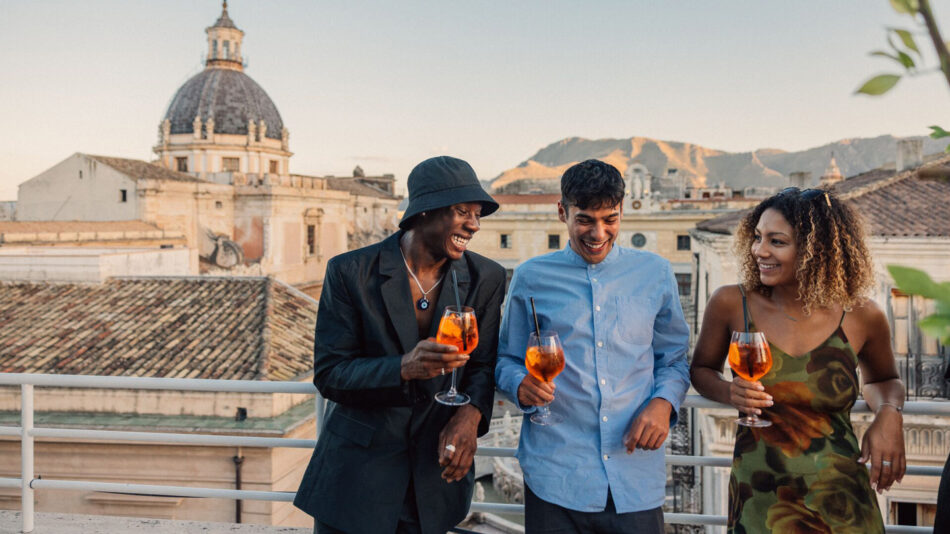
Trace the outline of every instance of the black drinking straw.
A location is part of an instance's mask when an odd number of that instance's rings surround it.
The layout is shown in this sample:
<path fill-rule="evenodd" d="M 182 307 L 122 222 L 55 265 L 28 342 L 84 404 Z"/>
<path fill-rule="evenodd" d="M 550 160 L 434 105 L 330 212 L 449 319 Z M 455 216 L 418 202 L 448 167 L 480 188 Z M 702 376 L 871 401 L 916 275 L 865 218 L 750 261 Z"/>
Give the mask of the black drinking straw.
<path fill-rule="evenodd" d="M 457 307 L 461 319 L 462 315 L 462 308 L 460 303 L 460 299 L 458 289 L 458 285 L 456 272 L 452 269 L 452 275 L 454 294 Z M 467 351 L 467 333 L 465 330 L 463 324 L 462 335 L 463 351 Z"/>
<path fill-rule="evenodd" d="M 535 322 L 536 332 L 538 339 L 539 345 L 541 341 L 541 335 L 536 311 L 534 298 L 530 296 L 530 300 L 532 311 L 534 322 Z"/>

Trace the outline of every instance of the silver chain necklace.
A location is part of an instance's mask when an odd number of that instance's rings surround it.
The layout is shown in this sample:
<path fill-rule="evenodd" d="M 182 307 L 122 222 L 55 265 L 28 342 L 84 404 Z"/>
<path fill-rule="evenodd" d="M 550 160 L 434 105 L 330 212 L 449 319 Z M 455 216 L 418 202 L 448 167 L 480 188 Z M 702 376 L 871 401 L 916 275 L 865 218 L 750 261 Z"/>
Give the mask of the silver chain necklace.
<path fill-rule="evenodd" d="M 405 256 L 400 247 L 400 252 L 403 260 L 408 272 L 423 295 L 416 303 L 416 305 L 419 309 L 424 311 L 428 309 L 430 305 L 430 301 L 427 299 L 427 295 L 437 287 L 445 277 L 445 272 L 439 279 L 428 291 L 424 290 L 419 280 L 409 266 Z"/>

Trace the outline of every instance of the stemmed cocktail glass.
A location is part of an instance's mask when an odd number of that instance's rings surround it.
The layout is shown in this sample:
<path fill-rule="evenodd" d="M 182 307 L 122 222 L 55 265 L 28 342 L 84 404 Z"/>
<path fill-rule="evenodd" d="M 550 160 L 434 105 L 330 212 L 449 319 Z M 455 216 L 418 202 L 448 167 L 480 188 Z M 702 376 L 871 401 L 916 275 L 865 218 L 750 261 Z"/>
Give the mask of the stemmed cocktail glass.
<path fill-rule="evenodd" d="M 439 327 L 436 339 L 437 343 L 456 346 L 460 354 L 470 354 L 476 347 L 478 343 L 478 332 L 476 319 L 473 308 L 466 306 L 447 306 L 440 321 Z M 451 371 L 451 386 L 449 390 L 437 393 L 434 398 L 439 403 L 452 406 L 460 406 L 470 403 L 470 396 L 464 393 L 458 392 L 456 388 L 456 368 Z"/>
<path fill-rule="evenodd" d="M 750 382 L 756 382 L 768 373 L 772 365 L 772 358 L 770 349 L 763 332 L 733 332 L 728 352 L 728 360 L 733 373 Z M 771 425 L 770 421 L 759 419 L 753 411 L 747 415 L 736 420 L 736 424 L 752 427 L 766 427 Z"/>
<path fill-rule="evenodd" d="M 557 334 L 551 331 L 530 332 L 526 351 L 525 364 L 529 373 L 537 379 L 544 382 L 551 382 L 564 369 L 565 361 L 563 350 Z M 560 423 L 563 418 L 551 412 L 548 405 L 542 405 L 529 419 L 534 423 L 545 426 Z"/>

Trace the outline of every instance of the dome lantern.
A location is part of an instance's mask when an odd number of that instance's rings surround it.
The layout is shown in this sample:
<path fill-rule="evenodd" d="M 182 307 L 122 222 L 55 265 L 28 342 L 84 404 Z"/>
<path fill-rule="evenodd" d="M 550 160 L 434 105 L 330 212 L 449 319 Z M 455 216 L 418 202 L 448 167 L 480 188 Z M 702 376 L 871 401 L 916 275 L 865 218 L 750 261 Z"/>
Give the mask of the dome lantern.
<path fill-rule="evenodd" d="M 224 68 L 243 71 L 243 62 L 241 54 L 241 48 L 244 32 L 237 28 L 229 16 L 227 10 L 227 0 L 223 2 L 222 14 L 215 22 L 213 26 L 206 28 L 206 32 L 208 40 L 208 52 L 206 58 L 206 67 Z"/>

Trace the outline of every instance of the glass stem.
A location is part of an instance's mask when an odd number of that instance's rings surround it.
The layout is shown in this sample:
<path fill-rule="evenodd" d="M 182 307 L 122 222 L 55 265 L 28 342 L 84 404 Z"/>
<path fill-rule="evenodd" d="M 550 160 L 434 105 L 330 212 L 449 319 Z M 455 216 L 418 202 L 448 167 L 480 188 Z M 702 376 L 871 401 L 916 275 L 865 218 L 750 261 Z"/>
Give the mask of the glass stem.
<path fill-rule="evenodd" d="M 449 390 L 448 395 L 452 397 L 456 396 L 457 392 L 456 387 L 456 369 L 453 369 L 451 373 L 451 386 Z"/>

